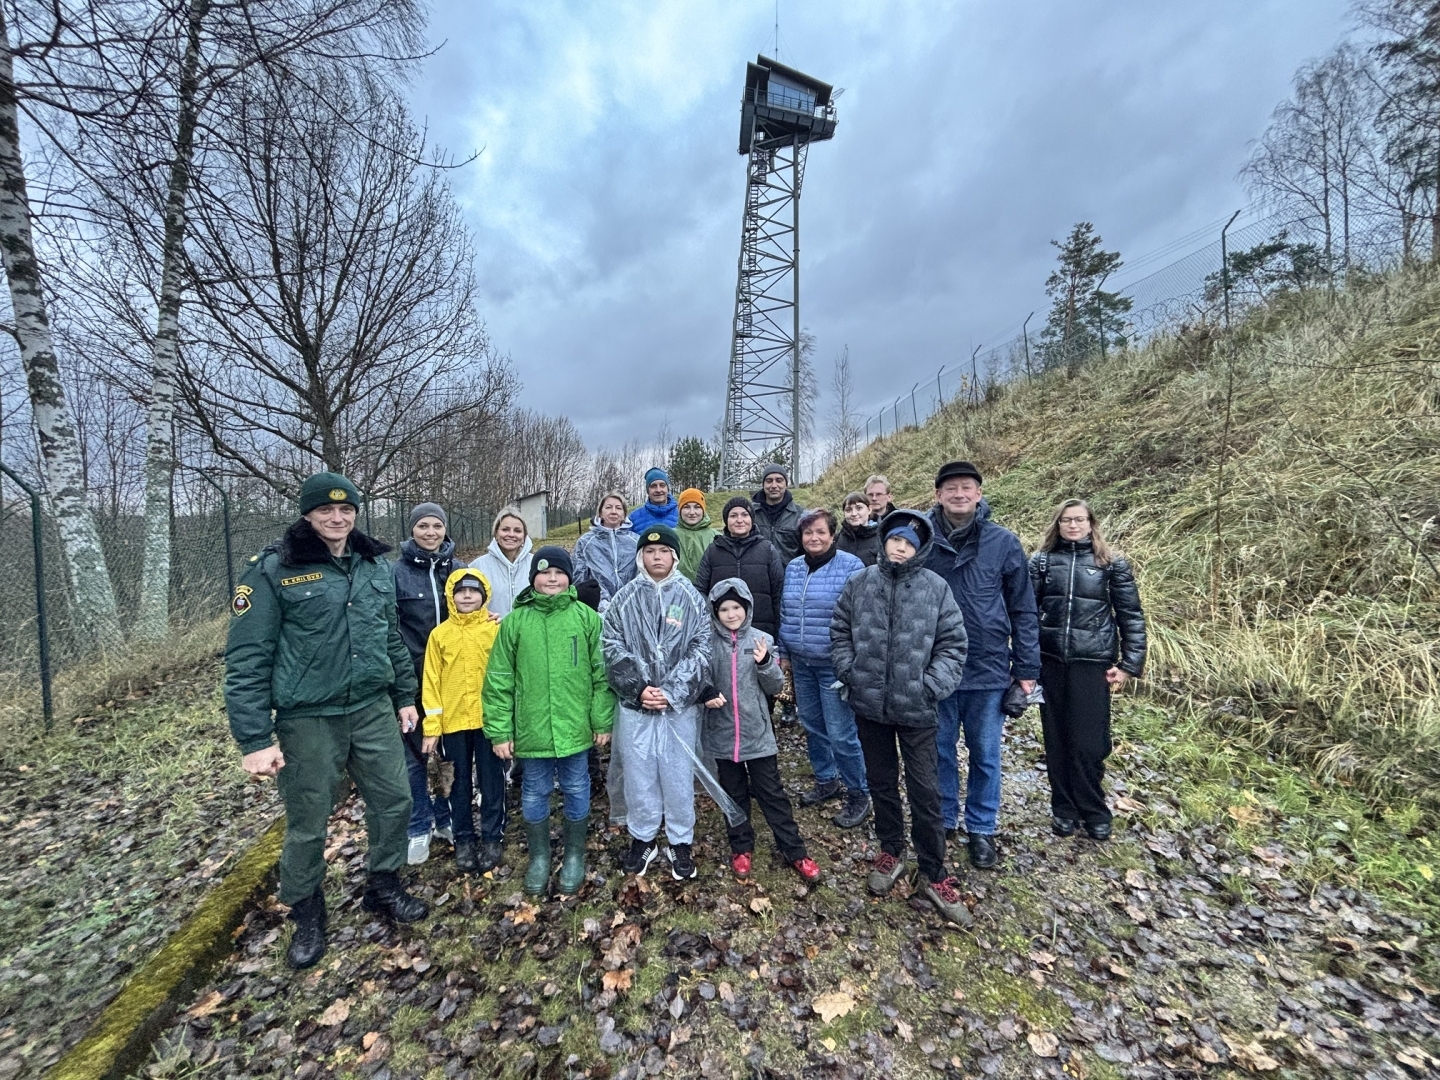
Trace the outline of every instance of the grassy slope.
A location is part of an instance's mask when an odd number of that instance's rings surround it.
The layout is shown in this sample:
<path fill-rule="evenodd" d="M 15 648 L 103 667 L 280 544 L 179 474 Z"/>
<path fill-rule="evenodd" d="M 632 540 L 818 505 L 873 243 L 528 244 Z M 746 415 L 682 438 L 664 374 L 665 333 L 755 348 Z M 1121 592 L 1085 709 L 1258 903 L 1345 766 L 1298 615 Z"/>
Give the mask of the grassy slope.
<path fill-rule="evenodd" d="M 1440 485 L 1435 339 L 1440 332 L 1440 283 L 1431 273 L 1414 272 L 1368 282 L 1341 293 L 1284 297 L 1250 316 L 1234 336 L 1234 398 L 1228 440 L 1224 433 L 1229 346 L 1213 329 L 1197 327 L 1096 364 L 1071 381 L 1059 373 L 1003 390 L 977 409 L 952 406 L 923 426 L 879 441 L 829 470 L 815 494 L 833 504 L 873 471 L 889 474 L 900 504 L 929 506 L 935 466 L 950 457 L 972 457 L 990 479 L 985 490 L 998 518 L 1034 546 L 1056 503 L 1066 496 L 1088 497 L 1118 544 L 1136 560 L 1152 627 L 1150 684 L 1189 696 L 1231 732 L 1304 758 L 1327 780 L 1361 786 L 1389 801 L 1405 792 L 1433 810 L 1440 802 L 1440 681 L 1433 644 L 1440 629 L 1440 590 L 1433 522 Z M 1215 509 L 1222 441 L 1228 446 L 1218 542 Z"/>

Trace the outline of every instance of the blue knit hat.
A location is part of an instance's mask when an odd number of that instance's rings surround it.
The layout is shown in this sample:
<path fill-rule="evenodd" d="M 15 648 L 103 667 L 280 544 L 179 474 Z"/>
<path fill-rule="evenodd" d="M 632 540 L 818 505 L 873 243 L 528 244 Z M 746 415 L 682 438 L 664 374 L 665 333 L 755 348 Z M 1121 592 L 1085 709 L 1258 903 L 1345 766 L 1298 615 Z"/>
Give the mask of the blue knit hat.
<path fill-rule="evenodd" d="M 645 473 L 644 479 L 647 488 L 652 483 L 658 480 L 664 482 L 669 486 L 669 478 L 667 473 L 664 469 L 657 466 L 650 469 Z"/>
<path fill-rule="evenodd" d="M 885 537 L 886 541 L 894 537 L 900 537 L 905 539 L 918 551 L 921 545 L 921 541 L 915 528 L 910 523 L 905 523 L 887 533 Z"/>

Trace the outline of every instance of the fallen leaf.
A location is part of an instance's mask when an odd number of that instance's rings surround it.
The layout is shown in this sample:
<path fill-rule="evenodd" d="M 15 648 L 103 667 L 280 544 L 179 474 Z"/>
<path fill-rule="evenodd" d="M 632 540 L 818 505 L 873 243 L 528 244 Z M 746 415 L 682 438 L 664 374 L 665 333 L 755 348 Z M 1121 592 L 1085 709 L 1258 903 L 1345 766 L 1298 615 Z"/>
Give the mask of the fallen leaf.
<path fill-rule="evenodd" d="M 1029 959 L 1034 963 L 1048 967 L 1053 965 L 1056 960 L 1055 955 L 1043 950 L 1041 951 L 1032 951 L 1029 955 Z"/>
<path fill-rule="evenodd" d="M 909 1044 L 913 1039 L 913 1028 L 909 1024 L 902 1020 L 895 1020 L 897 1032 L 903 1041 Z"/>
<path fill-rule="evenodd" d="M 613 990 L 618 992 L 630 990 L 634 971 L 628 967 L 620 969 L 606 972 L 602 975 L 602 988 L 608 990 Z"/>
<path fill-rule="evenodd" d="M 1145 879 L 1143 873 L 1138 869 L 1133 868 L 1126 871 L 1124 879 L 1127 886 L 1133 889 L 1141 889 L 1145 888 Z"/>
<path fill-rule="evenodd" d="M 812 1003 L 812 1008 L 821 1018 L 823 1022 L 828 1024 L 835 1019 L 849 1014 L 855 1007 L 856 1001 L 850 994 L 842 991 L 837 991 L 817 997 Z"/>
<path fill-rule="evenodd" d="M 1194 1048 L 1193 1053 L 1196 1058 L 1206 1064 L 1217 1064 L 1220 1060 L 1218 1053 L 1208 1045 L 1202 1043 Z"/>
<path fill-rule="evenodd" d="M 772 904 L 769 898 L 757 896 L 751 899 L 749 906 L 750 910 L 757 914 L 763 914 L 772 911 Z"/>
<path fill-rule="evenodd" d="M 722 1001 L 728 1005 L 733 1005 L 735 1001 L 734 991 L 728 982 L 720 982 L 718 989 L 719 995 Z"/>
<path fill-rule="evenodd" d="M 829 1051 L 833 1053 L 837 1046 L 836 1040 L 832 1038 L 826 1037 L 820 1040 L 821 1044 Z"/>
<path fill-rule="evenodd" d="M 1255 1072 L 1273 1071 L 1280 1067 L 1280 1062 L 1268 1054 L 1259 1042 L 1240 1043 L 1224 1037 L 1225 1043 L 1230 1049 L 1233 1062 L 1248 1071 Z"/>
<path fill-rule="evenodd" d="M 391 1048 L 389 1040 L 377 1033 L 371 1033 L 378 1035 L 374 1040 L 370 1040 L 367 1034 L 365 1045 L 365 1051 L 360 1060 L 360 1065 L 372 1065 L 384 1060 L 389 1055 Z"/>
<path fill-rule="evenodd" d="M 512 924 L 517 925 L 533 924 L 540 910 L 538 906 L 523 903 L 511 914 Z"/>
<path fill-rule="evenodd" d="M 679 1046 L 688 1042 L 692 1036 L 692 1030 L 689 1026 L 681 1025 L 672 1029 L 669 1041 L 668 1049 L 672 1052 Z"/>
<path fill-rule="evenodd" d="M 1123 796 L 1115 799 L 1115 809 L 1129 813 L 1139 813 L 1146 810 L 1145 804 L 1137 800 Z"/>
<path fill-rule="evenodd" d="M 1050 1031 L 1032 1031 L 1027 1034 L 1027 1042 L 1034 1053 L 1038 1056 L 1044 1058 L 1051 1058 L 1058 1057 L 1059 1043 L 1058 1037 Z"/>
<path fill-rule="evenodd" d="M 226 999 L 220 991 L 212 991 L 188 1011 L 187 1015 L 195 1018 L 209 1016 L 220 1008 Z"/>
<path fill-rule="evenodd" d="M 1440 1060 L 1430 1055 L 1418 1046 L 1411 1046 L 1397 1052 L 1396 1057 L 1401 1063 L 1419 1072 L 1423 1072 L 1428 1068 L 1440 1067 Z"/>
<path fill-rule="evenodd" d="M 372 1046 L 376 1040 L 380 1037 L 378 1032 L 373 1031 L 365 1033 L 362 1039 L 362 1047 L 368 1051 Z"/>
<path fill-rule="evenodd" d="M 349 1017 L 351 1008 L 349 1000 L 342 998 L 334 1001 L 321 1015 L 318 1022 L 322 1026 L 337 1026 L 344 1023 Z"/>
<path fill-rule="evenodd" d="M 1239 824 L 1249 825 L 1259 824 L 1264 818 L 1263 813 L 1254 806 L 1240 804 L 1227 807 L 1227 814 Z"/>

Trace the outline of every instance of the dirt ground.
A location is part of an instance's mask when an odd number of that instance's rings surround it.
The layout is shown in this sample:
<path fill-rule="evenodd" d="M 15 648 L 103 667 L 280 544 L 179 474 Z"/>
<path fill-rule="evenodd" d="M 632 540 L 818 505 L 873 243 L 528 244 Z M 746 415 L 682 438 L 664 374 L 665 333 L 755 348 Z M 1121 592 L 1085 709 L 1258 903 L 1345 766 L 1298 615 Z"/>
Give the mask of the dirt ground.
<path fill-rule="evenodd" d="M 868 828 L 841 832 L 820 809 L 797 811 L 802 829 L 827 876 L 813 890 L 772 860 L 768 832 L 760 828 L 755 876 L 747 885 L 732 880 L 719 812 L 702 796 L 696 848 L 699 880 L 675 883 L 659 861 L 642 880 L 618 872 L 623 837 L 592 830 L 590 880 L 577 898 L 527 903 L 520 892 L 524 847 L 512 825 L 502 869 L 482 878 L 457 875 L 445 843 L 413 877 L 436 908 L 428 922 L 396 930 L 359 910 L 365 843 L 357 804 L 340 809 L 330 845 L 331 950 L 318 968 L 295 976 L 283 964 L 288 924 L 274 902 L 249 916 L 231 960 L 166 1032 L 143 1076 L 428 1077 L 1033 1077 L 1304 1076 L 1413 1077 L 1440 1071 L 1435 940 L 1415 909 L 1354 890 L 1341 870 L 1316 873 L 1319 860 L 1346 865 L 1345 821 L 1317 822 L 1225 765 L 1225 750 L 1174 746 L 1173 718 L 1155 704 L 1129 698 L 1119 710 L 1110 790 L 1119 816 L 1112 843 L 1052 837 L 1037 720 L 1022 719 L 1008 733 L 1000 870 L 972 871 L 951 847 L 976 919 L 972 932 L 946 924 L 903 885 L 884 901 L 867 896 L 863 880 L 876 845 Z M 782 771 L 793 794 L 809 785 L 801 733 L 781 729 Z M 1270 765 L 1268 775 L 1296 785 L 1296 774 Z"/>

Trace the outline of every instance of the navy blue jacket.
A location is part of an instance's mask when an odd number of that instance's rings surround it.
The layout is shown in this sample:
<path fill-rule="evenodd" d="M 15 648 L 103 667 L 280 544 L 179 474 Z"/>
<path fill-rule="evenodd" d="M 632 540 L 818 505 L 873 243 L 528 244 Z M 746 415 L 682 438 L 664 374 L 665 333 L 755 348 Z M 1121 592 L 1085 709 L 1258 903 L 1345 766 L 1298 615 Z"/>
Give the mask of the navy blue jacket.
<path fill-rule="evenodd" d="M 947 581 L 962 611 L 968 638 L 968 651 L 960 690 L 1004 690 L 1013 680 L 1038 680 L 1040 671 L 1037 611 L 1026 557 L 1018 536 L 990 520 L 988 504 L 982 500 L 977 511 L 976 527 L 958 551 L 948 541 L 949 526 L 938 503 L 928 516 L 935 533 L 926 566 Z"/>

